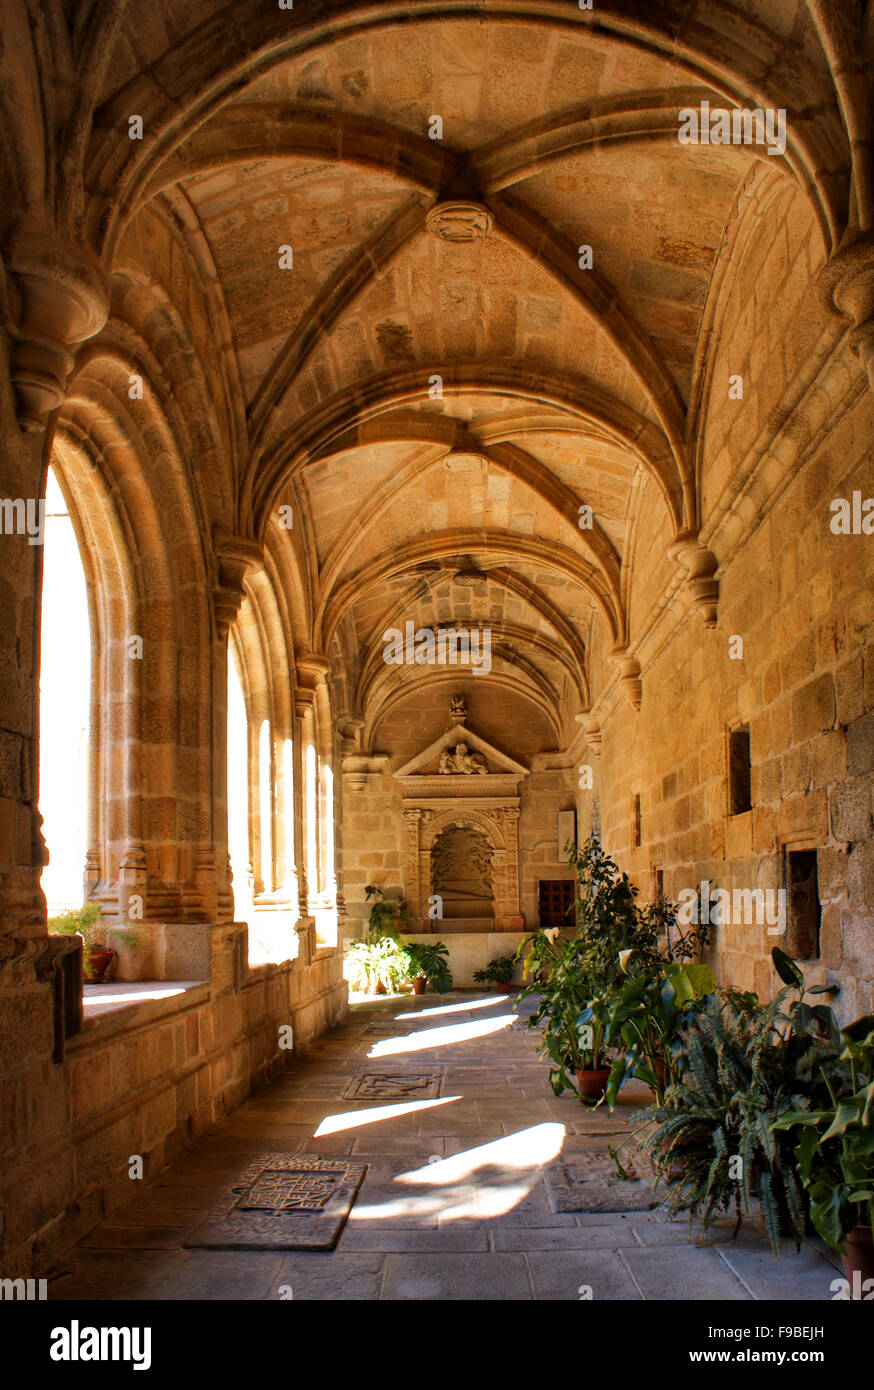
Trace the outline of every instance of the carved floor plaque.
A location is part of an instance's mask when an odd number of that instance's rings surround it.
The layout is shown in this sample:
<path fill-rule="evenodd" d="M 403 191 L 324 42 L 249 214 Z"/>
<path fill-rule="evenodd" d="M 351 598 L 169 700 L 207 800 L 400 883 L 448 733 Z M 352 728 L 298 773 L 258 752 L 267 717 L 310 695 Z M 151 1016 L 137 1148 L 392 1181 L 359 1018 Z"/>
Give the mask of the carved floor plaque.
<path fill-rule="evenodd" d="M 555 1213 L 587 1212 L 599 1213 L 647 1210 L 659 1205 L 653 1186 L 653 1173 L 648 1161 L 637 1153 L 629 1155 L 627 1147 L 619 1157 L 630 1177 L 624 1179 L 619 1177 L 610 1155 L 602 1151 L 578 1154 L 544 1169 L 544 1183 L 551 1208 Z"/>
<path fill-rule="evenodd" d="M 399 1071 L 361 1071 L 350 1081 L 343 1094 L 343 1099 L 423 1099 L 439 1096 L 443 1072 L 412 1073 Z"/>
<path fill-rule="evenodd" d="M 330 1250 L 335 1247 L 368 1166 L 343 1159 L 325 1159 L 286 1153 L 265 1153 L 249 1164 L 213 1209 L 185 1241 L 186 1248 L 298 1250 Z"/>

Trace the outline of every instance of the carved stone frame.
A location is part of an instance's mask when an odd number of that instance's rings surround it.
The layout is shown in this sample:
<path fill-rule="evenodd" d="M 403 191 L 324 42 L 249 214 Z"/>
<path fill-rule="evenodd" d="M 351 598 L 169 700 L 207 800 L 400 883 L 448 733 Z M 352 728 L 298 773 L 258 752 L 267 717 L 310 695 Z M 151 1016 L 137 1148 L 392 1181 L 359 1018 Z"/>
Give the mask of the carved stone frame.
<path fill-rule="evenodd" d="M 411 907 L 420 919 L 422 931 L 447 931 L 449 924 L 428 918 L 428 902 L 431 892 L 430 869 L 431 851 L 436 839 L 445 829 L 455 826 L 472 829 L 483 835 L 493 850 L 494 930 L 518 931 L 525 928 L 520 906 L 518 825 L 520 801 L 516 796 L 451 798 L 426 797 L 404 801 L 404 813 L 406 828 L 405 895 Z M 483 930 L 488 930 L 484 919 Z"/>

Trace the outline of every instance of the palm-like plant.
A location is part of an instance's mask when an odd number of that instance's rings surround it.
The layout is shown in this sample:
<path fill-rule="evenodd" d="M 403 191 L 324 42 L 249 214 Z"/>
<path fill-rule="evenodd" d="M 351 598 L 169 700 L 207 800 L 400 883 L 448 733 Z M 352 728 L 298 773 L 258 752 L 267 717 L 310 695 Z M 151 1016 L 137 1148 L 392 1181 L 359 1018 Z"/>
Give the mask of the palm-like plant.
<path fill-rule="evenodd" d="M 429 943 L 406 942 L 401 947 L 406 960 L 406 979 L 412 980 L 418 977 L 424 977 L 436 992 L 442 994 L 448 993 L 452 989 L 453 979 L 448 963 L 449 950 L 443 942 Z"/>

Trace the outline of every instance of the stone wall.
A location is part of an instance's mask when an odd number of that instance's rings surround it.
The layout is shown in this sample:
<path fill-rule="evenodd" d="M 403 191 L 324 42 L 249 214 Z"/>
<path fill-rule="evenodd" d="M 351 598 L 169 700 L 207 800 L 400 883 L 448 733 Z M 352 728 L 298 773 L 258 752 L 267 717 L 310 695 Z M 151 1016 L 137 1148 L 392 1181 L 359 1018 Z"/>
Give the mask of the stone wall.
<path fill-rule="evenodd" d="M 17 1050 L 22 1064 L 5 1066 L 2 1101 L 4 1127 L 0 1141 L 2 1171 L 0 1247 L 4 1276 L 42 1274 L 59 1254 L 132 1196 L 131 1158 L 142 1157 L 144 1178 L 152 1177 L 217 1120 L 240 1103 L 252 1087 L 270 1079 L 345 1012 L 347 992 L 337 951 L 316 949 L 314 924 L 301 922 L 298 958 L 280 965 L 245 970 L 245 927 L 192 926 L 207 954 L 211 979 L 173 995 L 87 1019 L 83 1030 L 67 1041 L 63 1062 L 54 1062 L 50 986 L 45 982 L 18 1010 Z M 294 1051 L 280 1045 L 281 1027 L 291 1024 Z"/>
<path fill-rule="evenodd" d="M 806 967 L 810 982 L 840 982 L 835 1006 L 845 1021 L 874 1005 L 874 846 L 871 841 L 874 780 L 874 592 L 870 536 L 832 534 L 830 501 L 872 492 L 870 453 L 874 408 L 862 366 L 848 347 L 835 348 L 834 322 L 817 306 L 814 277 L 821 255 L 818 233 L 784 201 L 770 205 L 748 236 L 747 253 L 725 312 L 726 331 L 716 357 L 701 450 L 708 543 L 720 558 L 718 625 L 710 632 L 673 602 L 638 642 L 645 653 L 641 710 L 635 714 L 615 690 L 604 701 L 603 744 L 596 774 L 606 845 L 649 897 L 660 867 L 669 897 L 706 879 L 719 888 L 785 888 L 785 852 L 794 849 L 817 849 L 822 955 Z M 769 950 L 783 941 L 763 924 L 749 921 L 716 928 L 711 955 L 722 981 L 768 994 L 773 982 Z M 748 722 L 751 736 L 752 810 L 728 815 L 728 728 Z M 662 553 L 670 541 L 663 508 L 649 482 L 641 499 L 640 545 Z M 803 378 L 795 348 L 800 341 L 820 352 Z M 633 796 L 641 797 L 642 844 L 633 847 Z M 735 370 L 744 376 L 743 400 L 728 399 L 728 375 Z M 640 614 L 650 563 L 639 570 Z"/>
<path fill-rule="evenodd" d="M 523 698 L 503 695 L 500 704 L 487 697 L 475 678 L 455 677 L 399 704 L 375 731 L 372 749 L 390 756 L 381 773 L 371 773 L 363 790 L 355 791 L 344 777 L 343 805 L 344 891 L 348 920 L 345 937 L 359 934 L 369 912 L 363 892 L 369 882 L 402 893 L 404 885 L 405 839 L 402 787 L 391 774 L 431 744 L 449 725 L 449 696 L 463 692 L 468 704 L 467 726 L 510 756 L 533 769 L 520 785 L 519 847 L 521 908 L 527 929 L 537 926 L 538 880 L 573 876 L 558 851 L 558 812 L 574 809 L 575 776 L 572 767 L 543 767 L 544 752 L 552 747 L 552 732 Z"/>

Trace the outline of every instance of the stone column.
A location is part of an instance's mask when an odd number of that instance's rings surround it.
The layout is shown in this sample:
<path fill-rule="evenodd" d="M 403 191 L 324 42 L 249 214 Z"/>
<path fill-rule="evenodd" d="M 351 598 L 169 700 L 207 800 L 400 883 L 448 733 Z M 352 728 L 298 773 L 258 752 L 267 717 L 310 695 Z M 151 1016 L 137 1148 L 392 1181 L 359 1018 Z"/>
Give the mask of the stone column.
<path fill-rule="evenodd" d="M 520 930 L 524 928 L 524 920 L 521 914 L 520 900 L 518 829 L 521 810 L 517 807 L 504 807 L 503 817 L 506 853 L 506 878 L 509 896 L 508 907 L 501 923 L 503 928 L 509 930 Z"/>
<path fill-rule="evenodd" d="M 404 817 L 406 828 L 405 896 L 412 911 L 421 919 L 427 915 L 423 907 L 423 895 L 427 899 L 428 893 L 423 891 L 423 886 L 420 869 L 420 824 L 423 811 L 419 808 L 404 809 Z M 424 885 L 424 889 L 430 890 L 430 884 L 426 878 Z"/>

